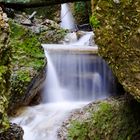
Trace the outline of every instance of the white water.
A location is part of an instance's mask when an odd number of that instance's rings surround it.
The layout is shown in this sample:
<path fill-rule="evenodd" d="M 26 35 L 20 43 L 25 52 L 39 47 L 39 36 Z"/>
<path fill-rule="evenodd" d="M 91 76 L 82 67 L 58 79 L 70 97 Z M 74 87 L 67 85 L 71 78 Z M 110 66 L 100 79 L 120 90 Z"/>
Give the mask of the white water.
<path fill-rule="evenodd" d="M 61 7 L 61 27 L 65 28 L 63 29 L 68 29 L 72 31 L 73 31 L 77 28 L 76 27 L 73 15 L 72 14 L 68 4 L 66 3 L 64 4 L 62 4 Z"/>
<path fill-rule="evenodd" d="M 81 107 L 88 103 L 82 102 L 58 102 L 56 103 L 51 103 L 41 104 L 37 106 L 32 107 L 28 107 L 24 109 L 23 113 L 20 114 L 17 118 L 13 118 L 12 121 L 20 125 L 24 130 L 24 140 L 57 140 L 57 130 L 60 126 L 61 125 L 63 120 L 68 116 L 71 110 Z"/>
<path fill-rule="evenodd" d="M 45 93 L 43 95 L 43 102 L 47 102 L 46 101 L 48 98 L 49 100 L 57 102 L 64 101 L 63 91 L 64 93 L 65 91 L 64 89 L 60 87 L 60 83 L 58 79 L 58 77 L 56 73 L 56 70 L 54 68 L 53 63 L 50 63 L 51 61 L 50 57 L 46 52 L 45 50 L 45 54 L 47 58 L 48 63 L 47 68 L 48 68 L 47 71 L 47 77 L 44 84 L 47 85 L 47 88 L 45 88 Z M 48 93 L 48 97 L 45 96 L 46 92 Z M 60 94 L 56 94 L 56 90 L 57 92 Z"/>
<path fill-rule="evenodd" d="M 95 45 L 93 41 L 93 36 L 94 36 L 93 32 L 86 32 L 86 34 L 81 37 L 77 42 L 73 43 L 73 45 L 79 45 L 90 46 L 94 46 Z"/>
<path fill-rule="evenodd" d="M 44 94 L 43 98 L 44 98 L 46 102 L 57 102 L 61 100 L 62 101 L 87 101 L 87 102 L 108 97 L 113 94 L 114 91 L 115 93 L 115 80 L 111 72 L 108 67 L 103 60 L 99 57 L 95 55 L 83 54 L 76 54 L 76 50 L 75 52 L 57 52 L 57 46 L 56 49 L 56 53 L 55 50 L 51 51 L 50 52 L 46 51 L 47 56 L 49 56 L 48 59 L 49 57 L 48 63 L 51 63 L 51 65 L 47 64 L 52 67 L 48 67 L 47 72 L 48 70 L 46 82 L 47 83 L 44 90 Z M 52 78 L 51 76 L 53 71 L 57 76 L 58 77 Z M 56 78 L 59 82 L 57 86 L 55 84 Z M 55 90 L 54 93 L 49 91 L 52 91 Z M 49 75 L 49 74 L 51 70 L 51 75 Z M 58 88 L 55 87 L 60 87 Z"/>
<path fill-rule="evenodd" d="M 45 85 L 43 95 L 43 100 L 41 104 L 33 107 L 26 107 L 18 117 L 10 119 L 11 121 L 16 123 L 23 127 L 24 131 L 24 140 L 58 140 L 57 135 L 57 131 L 60 126 L 65 119 L 69 116 L 70 112 L 74 109 L 79 108 L 85 105 L 89 102 L 98 99 L 104 98 L 110 96 L 113 92 L 115 88 L 114 83 L 114 79 L 111 72 L 108 68 L 106 64 L 102 60 L 102 59 L 94 55 L 80 54 L 76 54 L 70 51 L 62 53 L 53 51 L 48 53 L 47 49 L 45 49 L 45 53 L 48 61 L 47 70 L 47 76 L 46 80 L 44 84 Z M 90 40 L 91 36 L 87 34 L 74 44 L 68 47 L 78 47 L 78 43 L 80 46 L 85 45 L 89 45 Z M 69 27 L 69 29 L 74 29 L 74 23 Z M 67 5 L 63 5 L 62 10 L 66 9 Z M 57 46 L 52 45 L 54 50 L 57 50 Z M 69 14 L 69 16 L 73 23 L 73 20 Z M 95 45 L 93 43 L 93 47 L 97 49 Z M 67 20 L 65 21 L 67 26 Z M 65 49 L 65 44 L 64 47 Z"/>

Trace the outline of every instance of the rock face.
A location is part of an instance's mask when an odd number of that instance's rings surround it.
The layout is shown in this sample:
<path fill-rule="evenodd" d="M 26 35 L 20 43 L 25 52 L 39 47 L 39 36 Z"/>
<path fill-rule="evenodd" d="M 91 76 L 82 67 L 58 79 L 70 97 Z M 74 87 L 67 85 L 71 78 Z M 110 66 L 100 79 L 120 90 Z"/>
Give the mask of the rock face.
<path fill-rule="evenodd" d="M 10 43 L 12 47 L 13 58 L 11 63 L 12 67 L 11 84 L 11 93 L 12 93 L 9 104 L 9 108 L 8 108 L 10 111 L 22 105 L 28 105 L 32 99 L 37 93 L 41 88 L 41 84 L 42 84 L 45 78 L 45 69 L 44 71 L 45 63 L 45 58 L 43 49 L 37 37 L 28 29 L 18 24 L 11 20 L 9 23 L 11 30 Z"/>
<path fill-rule="evenodd" d="M 140 104 L 134 100 L 129 101 L 126 101 L 124 97 L 119 97 L 121 98 L 112 98 L 102 101 L 95 102 L 90 104 L 84 108 L 80 110 L 75 111 L 67 121 L 65 121 L 60 130 L 58 134 L 58 137 L 62 140 L 68 140 L 66 139 L 73 140 L 139 140 L 140 138 L 139 132 L 140 126 L 140 117 L 139 113 L 140 109 Z"/>
<path fill-rule="evenodd" d="M 6 14 L 3 13 L 1 7 L 0 9 L 0 139 L 3 140 L 22 140 L 23 132 L 22 128 L 14 124 L 9 124 L 8 118 L 7 117 L 7 113 L 9 100 L 11 96 L 10 87 L 11 66 L 11 55 L 12 49 L 11 51 L 11 46 L 9 43 L 9 34 L 10 32 L 8 22 L 7 24 L 8 20 Z"/>
<path fill-rule="evenodd" d="M 95 34 L 95 42 L 98 44 L 99 48 L 99 52 L 102 57 L 106 60 L 112 69 L 114 73 L 117 77 L 119 81 L 123 86 L 125 90 L 134 96 L 134 98 L 140 101 L 140 1 L 138 0 L 125 0 L 127 1 L 119 0 L 110 0 L 112 1 L 104 0 L 92 0 L 92 10 L 93 14 L 91 19 L 90 20 L 90 21 L 93 26 Z"/>
<path fill-rule="evenodd" d="M 8 99 L 10 95 L 10 77 L 10 72 L 11 74 L 10 67 L 11 52 L 11 48 L 9 44 L 9 32 L 10 32 L 8 23 L 7 22 L 8 20 L 6 14 L 3 13 L 1 7 L 0 10 L 0 133 L 9 127 L 9 123 L 8 122 L 6 113 L 8 105 Z"/>

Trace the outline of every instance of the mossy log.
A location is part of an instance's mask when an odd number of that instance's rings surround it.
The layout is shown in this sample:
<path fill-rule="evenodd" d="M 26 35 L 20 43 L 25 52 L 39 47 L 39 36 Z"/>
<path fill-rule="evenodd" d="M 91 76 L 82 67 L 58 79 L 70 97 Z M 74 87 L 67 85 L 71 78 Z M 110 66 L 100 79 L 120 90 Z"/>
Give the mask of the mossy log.
<path fill-rule="evenodd" d="M 90 1 L 88 0 L 1 0 L 1 4 L 5 5 L 6 7 L 17 8 L 15 9 L 22 8 L 28 8 L 37 7 L 46 6 L 65 3 L 71 2 L 82 1 Z"/>

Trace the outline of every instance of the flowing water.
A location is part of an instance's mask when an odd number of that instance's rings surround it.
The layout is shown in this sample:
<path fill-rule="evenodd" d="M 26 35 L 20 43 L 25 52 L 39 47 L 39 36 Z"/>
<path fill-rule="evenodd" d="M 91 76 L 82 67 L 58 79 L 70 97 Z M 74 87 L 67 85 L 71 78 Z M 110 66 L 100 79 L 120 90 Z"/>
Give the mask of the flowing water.
<path fill-rule="evenodd" d="M 62 4 L 61 7 L 61 27 L 65 29 L 68 29 L 72 31 L 76 29 L 76 26 L 75 21 L 70 9 L 68 4 L 64 3 L 66 4 Z"/>
<path fill-rule="evenodd" d="M 46 68 L 47 70 L 47 75 L 46 79 L 44 83 L 44 89 L 42 95 L 43 100 L 41 104 L 33 107 L 28 107 L 24 108 L 18 117 L 10 119 L 11 121 L 16 123 L 20 125 L 24 130 L 24 140 L 58 140 L 57 135 L 57 130 L 61 125 L 63 121 L 67 118 L 72 110 L 83 106 L 94 100 L 105 98 L 114 95 L 116 87 L 115 84 L 115 80 L 110 70 L 103 60 L 95 54 L 89 54 L 97 51 L 97 46 L 93 43 L 91 47 L 91 39 L 93 35 L 92 33 L 85 33 L 79 40 L 75 41 L 68 45 L 54 45 L 56 44 L 48 45 L 43 45 L 44 47 L 45 54 L 47 58 L 48 64 Z M 72 19 L 71 27 L 64 26 L 64 28 L 73 29 L 76 27 Z M 65 13 L 67 5 L 63 5 L 61 10 Z M 70 20 L 71 18 L 71 14 L 69 14 Z M 68 25 L 63 23 L 62 25 Z"/>

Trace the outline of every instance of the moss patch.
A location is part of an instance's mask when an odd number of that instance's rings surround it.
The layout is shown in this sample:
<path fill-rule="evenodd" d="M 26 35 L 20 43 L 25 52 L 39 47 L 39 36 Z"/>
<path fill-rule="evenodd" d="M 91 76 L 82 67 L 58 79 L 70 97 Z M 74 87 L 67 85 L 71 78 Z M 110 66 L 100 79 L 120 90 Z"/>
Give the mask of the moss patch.
<path fill-rule="evenodd" d="M 11 20 L 9 23 L 11 28 L 11 32 L 10 41 L 12 47 L 13 53 L 12 51 L 13 56 L 12 63 L 12 67 L 11 86 L 11 91 L 13 95 L 11 98 L 10 102 L 10 106 L 12 104 L 16 104 L 20 102 L 24 96 L 26 90 L 33 77 L 37 75 L 40 70 L 44 67 L 45 62 L 44 57 L 44 52 L 39 41 L 38 42 L 38 38 L 29 30 Z"/>
<path fill-rule="evenodd" d="M 68 128 L 68 139 L 71 140 L 120 140 L 127 140 L 134 139 L 139 132 L 140 130 L 140 122 L 139 109 L 140 105 L 134 101 L 128 102 L 127 102 L 123 99 L 112 99 L 105 101 L 99 102 L 95 104 L 90 105 L 86 110 L 84 114 L 90 114 L 87 118 L 83 119 L 80 119 L 83 117 L 78 117 L 78 119 L 75 119 L 71 120 L 71 124 Z M 135 112 L 134 110 L 135 107 Z"/>

